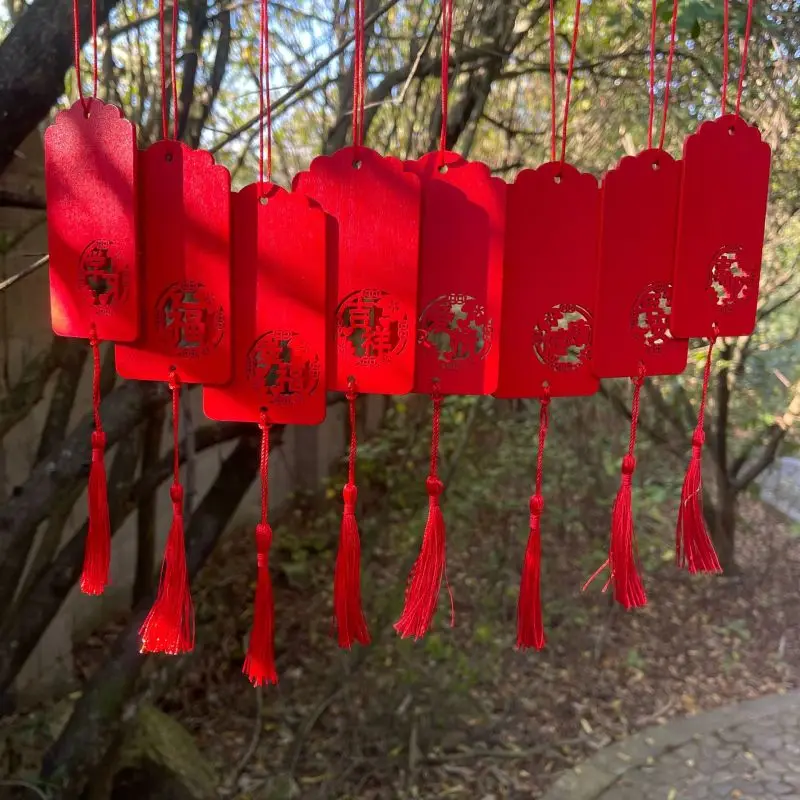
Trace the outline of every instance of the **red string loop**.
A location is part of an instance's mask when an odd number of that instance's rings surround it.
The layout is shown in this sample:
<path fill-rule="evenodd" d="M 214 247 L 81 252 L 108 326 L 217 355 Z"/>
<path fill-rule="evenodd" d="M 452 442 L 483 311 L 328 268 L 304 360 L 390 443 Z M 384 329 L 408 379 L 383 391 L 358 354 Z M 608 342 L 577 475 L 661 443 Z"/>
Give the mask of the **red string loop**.
<path fill-rule="evenodd" d="M 168 0 L 160 0 L 159 7 L 160 72 L 161 103 L 162 123 L 162 139 L 169 139 L 169 104 L 167 100 L 167 60 L 165 40 L 165 4 Z M 172 107 L 172 139 L 178 140 L 178 99 L 176 75 L 178 17 L 178 0 L 172 0 L 172 20 L 170 36 L 169 63 L 169 72 L 171 85 Z"/>
<path fill-rule="evenodd" d="M 357 149 L 363 145 L 366 83 L 365 78 L 365 19 L 364 0 L 354 0 L 354 47 L 353 70 L 353 145 Z"/>
<path fill-rule="evenodd" d="M 754 0 L 748 0 L 748 6 L 742 56 L 738 80 L 737 95 L 735 110 L 736 116 L 740 116 L 740 111 L 744 80 L 748 55 L 749 46 L 749 42 L 751 34 L 752 18 L 753 14 Z"/>
<path fill-rule="evenodd" d="M 653 144 L 656 98 L 655 75 L 656 48 L 657 12 L 658 0 L 652 0 L 651 9 L 650 44 L 649 77 L 648 149 L 652 148 Z M 670 30 L 670 38 L 665 81 L 664 99 L 661 120 L 661 125 L 658 148 L 663 149 L 666 132 L 666 126 L 676 39 L 678 0 L 673 0 Z"/>
<path fill-rule="evenodd" d="M 567 72 L 562 130 L 561 154 L 560 159 L 561 163 L 565 164 L 566 154 L 567 136 L 571 89 L 580 24 L 581 0 L 576 0 L 571 46 Z M 554 0 L 550 0 L 549 13 L 550 78 L 551 82 L 551 158 L 555 162 L 556 144 L 556 95 L 555 84 L 556 40 L 555 33 Z"/>
<path fill-rule="evenodd" d="M 271 182 L 272 174 L 272 132 L 270 90 L 269 69 L 269 13 L 267 0 L 260 0 L 260 42 L 259 65 L 259 100 L 260 104 L 259 127 L 259 182 L 263 187 L 265 175 L 265 121 L 266 123 L 266 175 L 267 181 Z"/>
<path fill-rule="evenodd" d="M 440 136 L 440 151 L 441 157 L 440 164 L 444 166 L 444 155 L 447 145 L 447 135 L 449 84 L 449 70 L 450 52 L 454 7 L 454 0 L 442 0 L 442 14 L 441 18 L 442 32 L 441 71 L 441 106 L 442 118 Z"/>
<path fill-rule="evenodd" d="M 723 64 L 721 98 L 721 109 L 723 116 L 727 111 L 727 97 L 729 77 L 729 41 L 730 37 L 729 10 L 730 0 L 724 0 L 723 5 Z M 751 32 L 754 0 L 748 0 L 748 5 L 742 56 L 739 71 L 735 109 L 736 116 L 740 116 L 740 111 L 744 79 L 749 49 L 749 43 Z"/>
<path fill-rule="evenodd" d="M 74 62 L 79 98 L 85 113 L 88 117 L 90 105 L 85 98 L 83 92 L 80 65 L 81 44 L 80 35 L 80 23 L 79 0 L 73 0 L 73 30 Z M 97 11 L 96 0 L 91 0 L 91 21 L 93 54 L 92 65 L 92 99 L 97 99 L 98 83 L 98 56 L 97 33 Z"/>

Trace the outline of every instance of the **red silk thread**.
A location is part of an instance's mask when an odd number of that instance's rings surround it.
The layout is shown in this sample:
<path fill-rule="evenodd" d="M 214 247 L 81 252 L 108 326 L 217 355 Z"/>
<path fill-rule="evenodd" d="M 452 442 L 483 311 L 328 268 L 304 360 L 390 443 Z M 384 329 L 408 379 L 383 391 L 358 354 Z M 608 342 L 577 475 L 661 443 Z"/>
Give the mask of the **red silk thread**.
<path fill-rule="evenodd" d="M 544 501 L 542 493 L 544 452 L 549 423 L 550 390 L 547 386 L 543 395 L 540 399 L 539 429 L 534 490 L 529 502 L 529 532 L 520 584 L 517 615 L 517 649 L 543 649 L 546 643 L 543 622 L 541 596 L 541 519 L 544 509 Z"/>
<path fill-rule="evenodd" d="M 649 83 L 648 149 L 652 149 L 655 117 L 656 98 L 655 75 L 656 52 L 657 8 L 658 0 L 652 0 L 651 9 Z M 676 33 L 678 0 L 673 0 L 670 28 L 670 40 L 668 53 L 660 134 L 658 147 L 663 150 L 666 132 L 666 126 L 676 39 Z"/>
<path fill-rule="evenodd" d="M 173 507 L 173 518 L 167 541 L 156 600 L 140 630 L 142 652 L 156 652 L 174 655 L 193 651 L 195 635 L 195 620 L 187 567 L 184 528 L 184 493 L 180 481 L 180 452 L 179 429 L 181 380 L 176 369 L 171 369 L 169 376 L 169 386 L 172 396 L 173 460 L 173 482 L 170 488 L 170 496 Z"/>
<path fill-rule="evenodd" d="M 159 7 L 160 70 L 161 103 L 162 121 L 162 139 L 169 139 L 169 105 L 167 101 L 167 60 L 165 42 L 165 0 L 160 0 Z M 178 0 L 172 0 L 172 22 L 170 36 L 169 69 L 171 88 L 172 112 L 172 139 L 178 139 L 178 99 L 176 75 L 178 15 Z"/>
<path fill-rule="evenodd" d="M 565 164 L 566 156 L 567 136 L 571 89 L 580 25 L 581 4 L 582 0 L 576 0 L 572 37 L 566 80 L 560 162 Z M 555 51 L 556 45 L 554 11 L 554 0 L 550 0 L 549 17 L 550 74 L 551 84 L 551 157 L 555 161 L 556 143 L 556 128 Z"/>
<path fill-rule="evenodd" d="M 441 411 L 443 399 L 440 390 L 435 386 L 432 394 L 433 410 L 429 476 L 426 481 L 426 489 L 429 499 L 429 511 L 419 555 L 409 575 L 403 612 L 394 627 L 403 639 L 412 636 L 416 639 L 422 638 L 428 631 L 437 608 L 443 579 L 449 595 L 451 611 L 450 625 L 454 627 L 455 621 L 454 601 L 446 570 L 446 529 L 440 503 L 440 498 L 444 488 L 438 473 L 440 426 Z"/>
<path fill-rule="evenodd" d="M 748 0 L 748 5 L 742 57 L 738 81 L 737 94 L 735 110 L 736 116 L 740 116 L 740 112 L 743 89 L 743 85 L 746 69 L 751 31 L 754 2 L 754 0 Z"/>
<path fill-rule="evenodd" d="M 263 187 L 265 175 L 265 122 L 266 124 L 266 180 L 271 182 L 272 174 L 272 132 L 269 71 L 269 16 L 267 0 L 260 0 L 260 40 L 259 63 L 259 100 L 260 104 L 259 127 L 259 182 Z"/>
<path fill-rule="evenodd" d="M 92 353 L 92 405 L 94 421 L 94 430 L 91 437 L 92 455 L 88 486 L 88 533 L 85 546 L 84 560 L 80 584 L 83 592 L 90 595 L 101 595 L 108 583 L 110 560 L 111 537 L 107 493 L 107 481 L 104 461 L 106 437 L 102 427 L 100 412 L 101 397 L 100 392 L 101 362 L 96 326 L 91 323 L 89 341 Z"/>
<path fill-rule="evenodd" d="M 257 579 L 254 606 L 253 623 L 249 639 L 248 649 L 243 668 L 243 672 L 254 686 L 279 683 L 275 662 L 274 633 L 274 597 L 269 568 L 269 555 L 273 538 L 273 531 L 268 521 L 269 501 L 269 448 L 270 425 L 266 412 L 262 410 L 259 425 L 261 432 L 260 461 L 259 470 L 260 478 L 261 500 L 260 520 L 256 527 L 255 536 L 257 559 Z"/>
<path fill-rule="evenodd" d="M 702 448 L 705 441 L 704 423 L 712 366 L 712 354 L 718 335 L 717 327 L 714 325 L 708 347 L 704 369 L 700 406 L 698 412 L 697 424 L 692 437 L 692 453 L 682 488 L 676 531 L 676 563 L 679 568 L 684 569 L 693 574 L 700 572 L 709 573 L 720 573 L 722 570 L 704 519 L 702 496 Z"/>
<path fill-rule="evenodd" d="M 441 108 L 442 118 L 440 134 L 440 142 L 441 164 L 444 165 L 444 155 L 447 145 L 447 135 L 449 92 L 449 67 L 454 7 L 454 0 L 442 0 L 442 12 L 441 16 L 442 36 L 441 67 Z"/>
<path fill-rule="evenodd" d="M 356 149 L 363 146 L 365 105 L 365 21 L 364 0 L 354 0 L 354 43 L 353 76 L 353 144 Z"/>
<path fill-rule="evenodd" d="M 365 646 L 370 643 L 370 636 L 362 605 L 361 586 L 361 559 L 360 536 L 356 517 L 357 493 L 355 464 L 357 456 L 356 404 L 358 395 L 355 381 L 351 378 L 348 384 L 347 398 L 350 435 L 348 462 L 348 478 L 343 490 L 344 509 L 341 523 L 334 578 L 334 623 L 337 630 L 339 647 L 349 650 L 355 641 Z"/>
<path fill-rule="evenodd" d="M 73 32 L 74 64 L 79 98 L 87 117 L 89 113 L 89 104 L 86 100 L 83 91 L 80 66 L 81 47 L 80 34 L 80 21 L 79 0 L 73 0 Z M 97 33 L 97 13 L 96 0 L 91 0 L 91 21 L 93 54 L 92 65 L 92 99 L 97 99 L 98 81 L 98 56 Z"/>
<path fill-rule="evenodd" d="M 726 112 L 727 102 L 727 91 L 729 76 L 729 0 L 723 0 L 723 57 L 722 80 L 722 86 L 721 107 L 723 116 Z"/>

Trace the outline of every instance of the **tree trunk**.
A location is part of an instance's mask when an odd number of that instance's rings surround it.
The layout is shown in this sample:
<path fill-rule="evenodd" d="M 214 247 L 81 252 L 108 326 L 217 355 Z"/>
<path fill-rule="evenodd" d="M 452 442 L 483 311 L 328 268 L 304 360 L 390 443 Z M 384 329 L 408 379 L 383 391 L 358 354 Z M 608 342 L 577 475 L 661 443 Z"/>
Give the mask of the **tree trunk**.
<path fill-rule="evenodd" d="M 730 485 L 723 485 L 718 492 L 718 499 L 715 517 L 716 524 L 712 529 L 712 538 L 724 575 L 737 575 L 738 569 L 735 560 L 735 539 L 737 500 L 737 494 Z"/>

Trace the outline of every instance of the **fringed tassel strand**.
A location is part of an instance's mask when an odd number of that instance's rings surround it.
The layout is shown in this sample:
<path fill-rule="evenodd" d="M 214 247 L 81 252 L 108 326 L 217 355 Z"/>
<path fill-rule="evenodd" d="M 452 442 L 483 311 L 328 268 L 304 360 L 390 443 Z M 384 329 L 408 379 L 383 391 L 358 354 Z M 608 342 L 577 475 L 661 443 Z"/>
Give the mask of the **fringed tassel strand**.
<path fill-rule="evenodd" d="M 616 601 L 628 609 L 645 606 L 647 601 L 646 595 L 638 569 L 638 549 L 636 543 L 632 506 L 632 477 L 636 466 L 635 449 L 639 412 L 640 395 L 645 376 L 644 366 L 640 366 L 638 375 L 634 380 L 634 390 L 631 417 L 631 424 L 628 451 L 622 461 L 620 486 L 612 510 L 612 527 L 608 561 L 584 584 L 584 590 L 607 565 L 610 570 L 610 575 L 604 591 L 612 584 Z"/>
<path fill-rule="evenodd" d="M 260 426 L 262 433 L 260 463 L 261 497 L 261 519 L 256 527 L 257 575 L 253 624 L 243 671 L 254 686 L 278 683 L 274 652 L 274 600 L 269 568 L 269 553 L 272 543 L 273 533 L 268 521 L 269 496 L 268 491 L 269 459 L 269 425 L 265 412 L 262 412 Z"/>
<path fill-rule="evenodd" d="M 344 507 L 334 575 L 334 619 L 338 635 L 338 645 L 349 650 L 355 641 L 365 646 L 370 643 L 370 636 L 363 611 L 361 593 L 361 557 L 360 538 L 356 515 L 357 491 L 355 472 L 357 452 L 356 405 L 357 394 L 355 382 L 351 379 L 347 395 L 349 414 L 350 439 L 348 465 L 348 480 L 343 490 Z"/>
<path fill-rule="evenodd" d="M 450 597 L 452 628 L 455 620 L 453 597 L 446 574 L 446 557 L 445 524 L 439 500 L 444 488 L 438 476 L 438 454 L 442 397 L 436 387 L 433 394 L 433 415 L 430 472 L 425 484 L 429 498 L 429 512 L 420 552 L 409 576 L 403 612 L 394 627 L 403 639 L 412 636 L 416 639 L 422 638 L 430 627 L 438 602 L 443 577 Z"/>
<path fill-rule="evenodd" d="M 542 493 L 544 447 L 549 424 L 549 413 L 550 395 L 549 388 L 545 388 L 545 395 L 540 399 L 539 432 L 534 493 L 530 499 L 530 528 L 521 578 L 517 615 L 517 649 L 533 648 L 540 650 L 544 648 L 546 641 L 543 624 L 540 588 L 541 572 L 541 534 L 540 527 L 544 504 Z"/>
<path fill-rule="evenodd" d="M 179 412 L 181 381 L 176 371 L 172 370 L 169 377 L 169 385 L 172 397 L 174 475 L 170 495 L 173 506 L 173 518 L 167 542 L 156 600 L 140 630 L 142 652 L 163 653 L 172 655 L 190 652 L 194 649 L 195 629 L 194 612 L 190 589 L 186 557 L 184 531 L 183 489 L 180 483 Z"/>
<path fill-rule="evenodd" d="M 702 467 L 702 448 L 705 440 L 704 421 L 712 362 L 712 353 L 717 337 L 717 329 L 715 325 L 709 345 L 704 370 L 701 399 L 697 424 L 692 439 L 692 453 L 682 488 L 676 531 L 676 563 L 679 568 L 685 569 L 691 573 L 722 573 L 721 567 L 706 526 L 703 510 Z"/>
<path fill-rule="evenodd" d="M 88 595 L 101 595 L 108 583 L 110 559 L 111 538 L 107 491 L 107 480 L 104 460 L 106 443 L 106 437 L 102 427 L 100 412 L 100 381 L 101 367 L 99 347 L 96 326 L 92 323 L 89 340 L 93 357 L 92 401 L 95 429 L 91 436 L 92 456 L 88 486 L 88 533 L 86 541 L 83 568 L 80 582 L 81 590 Z"/>

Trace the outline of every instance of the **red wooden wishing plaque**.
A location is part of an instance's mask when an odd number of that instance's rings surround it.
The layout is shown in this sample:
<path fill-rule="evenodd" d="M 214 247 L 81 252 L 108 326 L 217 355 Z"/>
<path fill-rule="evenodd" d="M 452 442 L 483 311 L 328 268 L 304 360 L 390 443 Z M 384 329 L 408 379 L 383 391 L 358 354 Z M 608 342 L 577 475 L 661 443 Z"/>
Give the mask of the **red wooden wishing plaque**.
<path fill-rule="evenodd" d="M 204 412 L 212 419 L 259 423 L 263 407 L 271 424 L 319 424 L 326 414 L 325 327 L 326 273 L 326 214 L 302 195 L 290 193 L 275 185 L 253 183 L 232 196 L 232 378 L 225 386 L 204 386 Z"/>
<path fill-rule="evenodd" d="M 364 147 L 347 147 L 330 156 L 322 156 L 313 160 L 308 171 L 295 176 L 294 190 L 314 199 L 337 223 L 336 237 L 328 242 L 329 286 L 327 311 L 329 320 L 328 389 L 346 391 L 350 377 L 355 379 L 357 390 L 364 393 L 399 394 L 410 392 L 413 384 L 415 351 L 413 334 L 416 316 L 420 214 L 420 189 L 418 177 L 403 171 L 402 163 Z"/>
<path fill-rule="evenodd" d="M 673 339 L 669 331 L 681 164 L 661 149 L 648 149 L 634 156 L 626 157 L 604 177 L 601 190 L 602 214 L 600 270 L 593 331 L 592 370 L 600 378 L 635 377 L 643 364 L 647 375 L 679 374 L 686 367 L 689 341 Z"/>
<path fill-rule="evenodd" d="M 139 334 L 139 284 L 137 259 L 136 138 L 134 125 L 123 118 L 120 109 L 96 99 L 87 98 L 58 114 L 44 136 L 52 328 L 57 335 L 88 338 L 93 322 L 99 339 L 110 341 L 133 341 Z"/>
<path fill-rule="evenodd" d="M 210 153 L 193 149 L 176 140 L 161 140 L 140 154 L 139 180 L 142 251 L 142 292 L 143 304 L 141 337 L 132 345 L 117 346 L 116 367 L 122 377 L 143 380 L 166 380 L 173 366 L 184 383 L 224 383 L 230 378 L 230 280 L 229 257 L 230 215 L 230 176 L 226 168 L 215 164 Z"/>
<path fill-rule="evenodd" d="M 430 393 L 435 385 L 441 394 L 477 395 L 493 393 L 497 386 L 498 375 L 505 213 L 505 182 L 492 176 L 484 164 L 468 161 L 455 153 L 438 151 L 406 164 L 406 169 L 420 176 L 422 188 L 422 215 L 420 237 L 420 263 L 414 392 Z"/>
<path fill-rule="evenodd" d="M 600 195 L 596 179 L 565 163 L 549 162 L 534 170 L 523 170 L 508 189 L 506 218 L 505 269 L 503 288 L 503 328 L 501 337 L 499 386 L 496 395 L 502 397 L 540 397 L 547 385 L 552 396 L 591 395 L 598 389 L 598 381 L 591 371 L 592 329 L 599 261 Z"/>
<path fill-rule="evenodd" d="M 683 179 L 681 191 L 671 329 L 676 337 L 709 337 L 715 324 L 721 336 L 748 335 L 755 327 L 770 170 L 770 146 L 761 139 L 760 131 L 734 115 L 725 115 L 715 120 L 703 123 L 697 132 L 685 139 L 683 155 Z"/>

